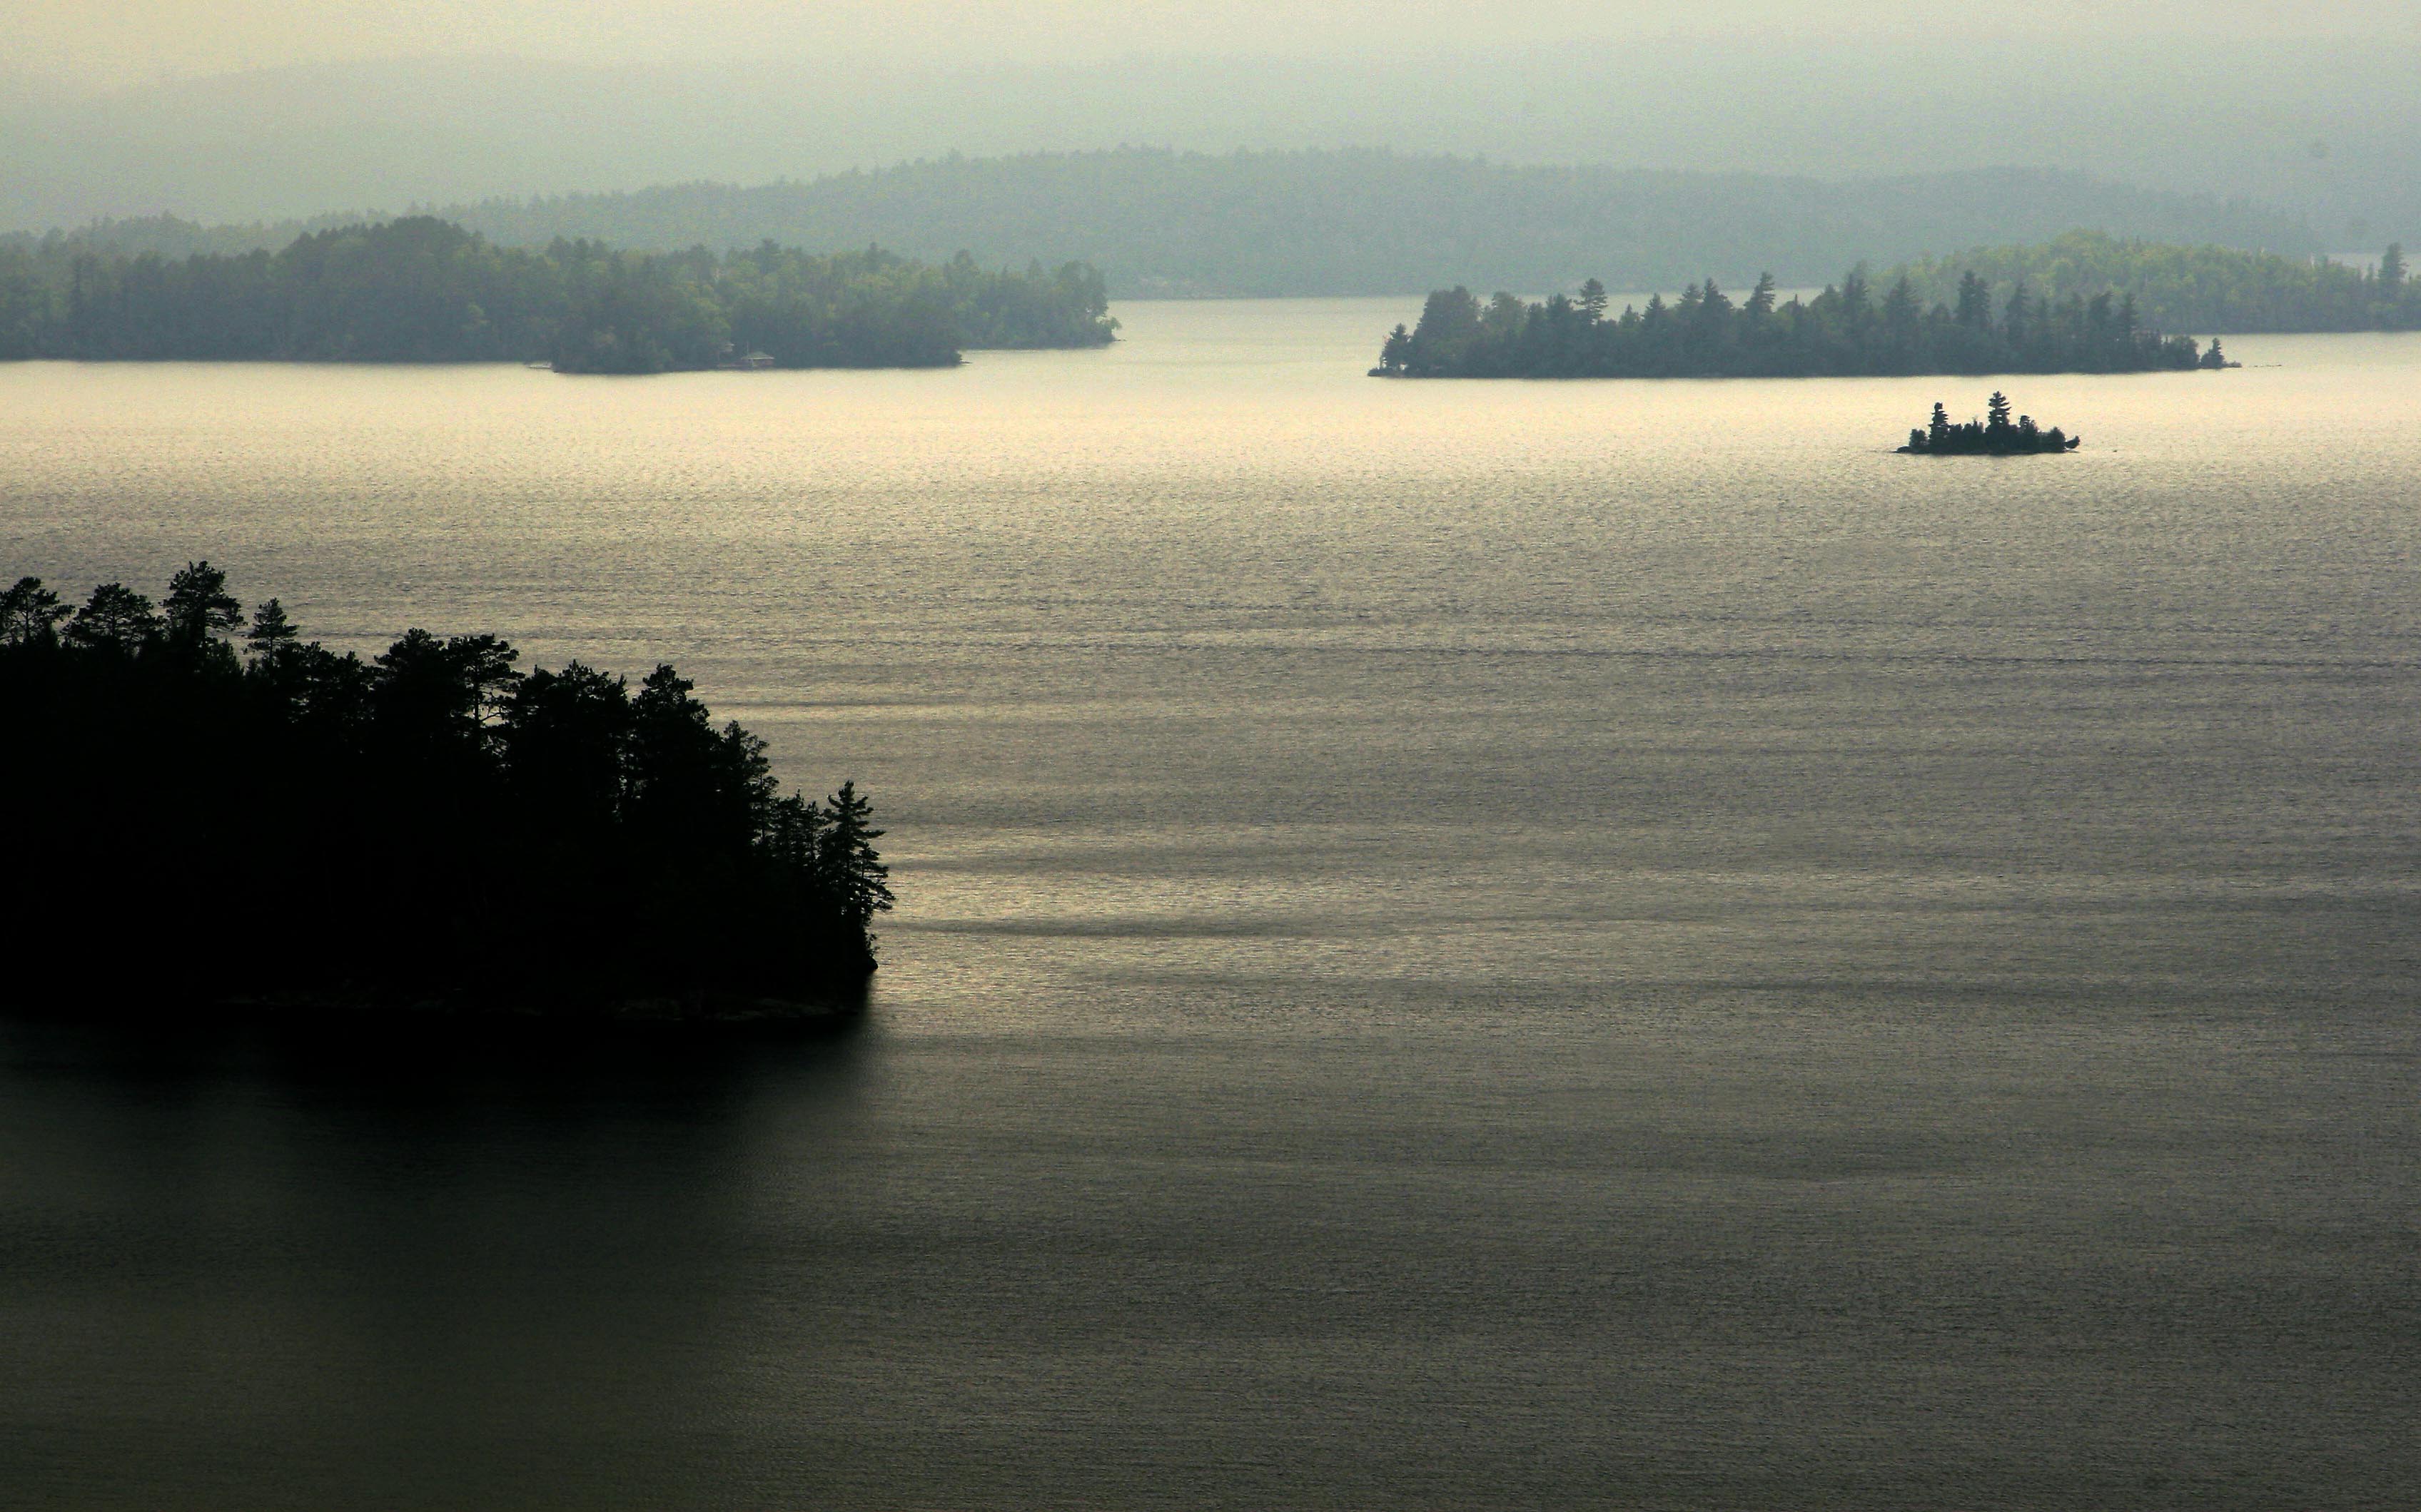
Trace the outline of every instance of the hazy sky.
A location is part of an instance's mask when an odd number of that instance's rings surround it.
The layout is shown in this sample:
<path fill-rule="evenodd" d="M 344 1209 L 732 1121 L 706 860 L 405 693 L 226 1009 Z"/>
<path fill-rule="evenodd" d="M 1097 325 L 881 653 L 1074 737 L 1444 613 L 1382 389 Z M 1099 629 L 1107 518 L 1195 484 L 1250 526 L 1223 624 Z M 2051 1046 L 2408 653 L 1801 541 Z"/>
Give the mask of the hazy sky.
<path fill-rule="evenodd" d="M 897 65 L 1096 60 L 1131 53 L 1235 54 L 1523 47 L 1556 38 L 1771 30 L 1910 39 L 1909 16 L 1954 17 L 1976 12 L 1882 8 L 1845 14 L 1834 0 L 1706 0 L 1687 5 L 1623 0 L 1331 0 L 1322 4 L 1273 0 L 0 0 L 0 26 L 20 69 L 87 83 L 125 82 L 290 64 L 438 54 L 511 54 L 586 63 L 683 62 L 773 55 L 886 61 Z M 2282 5 L 2266 0 L 2053 0 L 1985 12 L 2029 37 L 2117 31 L 2294 35 L 2371 32 L 2421 41 L 2421 0 Z"/>

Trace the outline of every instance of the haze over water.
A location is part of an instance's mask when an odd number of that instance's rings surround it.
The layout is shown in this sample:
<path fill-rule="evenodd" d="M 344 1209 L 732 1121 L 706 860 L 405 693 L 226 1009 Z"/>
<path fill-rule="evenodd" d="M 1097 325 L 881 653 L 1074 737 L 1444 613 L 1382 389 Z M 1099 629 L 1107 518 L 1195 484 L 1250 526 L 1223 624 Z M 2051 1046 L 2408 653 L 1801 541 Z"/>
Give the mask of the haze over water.
<path fill-rule="evenodd" d="M 901 896 L 867 1024 L 825 1044 L 396 1044 L 385 1056 L 265 1035 L 146 1047 L 0 1020 L 0 1477 L 32 1505 L 2367 1507 L 2421 1497 L 2421 1194 L 2413 943 L 2421 892 L 2421 335 L 2243 338 L 2237 373 L 2002 379 L 2020 409 L 2085 434 L 2072 458 L 1925 460 L 1888 452 L 1938 397 L 1976 413 L 1993 380 L 1387 384 L 1360 376 L 1403 306 L 1387 302 L 1129 305 L 1110 351 L 977 355 L 955 372 L 695 374 L 616 382 L 500 367 L 0 366 L 0 571 L 144 586 L 205 555 L 320 637 L 373 650 L 407 625 L 506 633 L 534 664 L 679 665 L 715 709 L 766 734 L 787 783 L 871 789 Z M 211 878 L 230 929 L 257 927 L 258 884 L 236 856 Z M 679 949 L 635 918 L 598 921 L 599 949 Z"/>

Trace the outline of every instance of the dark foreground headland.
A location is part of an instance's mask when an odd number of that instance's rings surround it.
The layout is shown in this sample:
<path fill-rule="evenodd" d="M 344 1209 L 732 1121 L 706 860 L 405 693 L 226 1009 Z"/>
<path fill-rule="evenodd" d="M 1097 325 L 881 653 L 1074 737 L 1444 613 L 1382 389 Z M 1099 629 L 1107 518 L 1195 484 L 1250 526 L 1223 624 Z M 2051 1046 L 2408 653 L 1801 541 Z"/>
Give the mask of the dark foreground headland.
<path fill-rule="evenodd" d="M 1996 390 L 1989 397 L 1987 418 L 1953 425 L 1943 403 L 1935 402 L 1929 426 L 1911 429 L 1908 444 L 1895 449 L 1901 454 L 1929 455 L 2020 455 L 2072 452 L 2082 445 L 2082 437 L 2068 435 L 2061 427 L 2039 428 L 2031 415 L 2011 416 L 2012 404 L 2004 394 Z"/>
<path fill-rule="evenodd" d="M 75 611 L 31 577 L 0 593 L 0 788 L 9 803 L 8 865 L 0 898 L 11 925 L 10 1005 L 64 1015 L 174 1014 L 244 1005 L 338 1014 L 398 1006 L 612 1018 L 762 1019 L 827 1016 L 860 1001 L 876 959 L 870 923 L 892 900 L 866 800 L 848 783 L 822 803 L 778 791 L 760 740 L 734 723 L 716 727 L 689 682 L 661 664 L 637 686 L 579 663 L 522 674 L 514 647 L 488 633 L 443 638 L 415 628 L 373 660 L 301 640 L 275 599 L 245 616 L 219 570 L 198 562 L 177 573 L 160 604 L 118 584 L 102 585 Z"/>
<path fill-rule="evenodd" d="M 1970 273 L 1950 304 L 1923 304 L 1904 276 L 1878 300 L 1865 274 L 1855 271 L 1811 299 L 1779 301 L 1770 273 L 1738 304 L 1709 278 L 1668 304 L 1660 295 L 1612 317 L 1604 286 L 1592 278 L 1576 298 L 1559 294 L 1536 304 L 1501 291 L 1484 304 L 1462 287 L 1430 293 L 1415 329 L 1398 325 L 1386 339 L 1372 376 L 1418 378 L 1804 377 L 2013 372 L 2130 372 L 2210 367 L 2195 341 L 2144 327 L 2130 297 L 2039 301 L 2019 286 L 1996 311 L 1990 286 Z"/>

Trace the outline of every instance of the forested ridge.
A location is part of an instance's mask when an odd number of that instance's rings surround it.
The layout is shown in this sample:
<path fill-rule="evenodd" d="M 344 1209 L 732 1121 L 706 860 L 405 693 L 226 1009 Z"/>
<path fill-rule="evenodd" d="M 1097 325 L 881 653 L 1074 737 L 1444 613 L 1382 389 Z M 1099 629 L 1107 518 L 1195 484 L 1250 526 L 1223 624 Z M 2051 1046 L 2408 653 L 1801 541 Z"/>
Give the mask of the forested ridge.
<path fill-rule="evenodd" d="M 1769 273 L 1737 304 L 1712 279 L 1692 285 L 1670 304 L 1660 296 L 1610 316 L 1604 286 L 1591 279 L 1576 299 L 1560 294 L 1534 303 L 1502 291 L 1484 304 L 1463 287 L 1430 293 L 1415 329 L 1398 325 L 1386 339 L 1372 376 L 1478 378 L 1816 376 L 2006 372 L 2103 372 L 2193 368 L 2205 364 L 2196 342 L 2146 327 L 2129 303 L 2106 295 L 2042 302 L 2019 289 L 1996 307 L 1981 277 L 1963 278 L 1952 304 L 1925 304 L 1905 277 L 1878 298 L 1865 273 L 1854 271 L 1813 298 L 1777 301 L 1775 280 Z"/>
<path fill-rule="evenodd" d="M 414 628 L 372 660 L 303 640 L 274 598 L 246 615 L 219 569 L 195 562 L 175 575 L 159 603 L 120 583 L 100 585 L 77 609 L 30 576 L 0 593 L 0 789 L 10 800 L 9 865 L 0 884 L 22 1007 L 162 992 L 174 1012 L 233 997 L 286 996 L 334 1005 L 403 999 L 588 1011 L 658 998 L 701 1009 L 767 999 L 802 1003 L 853 990 L 875 965 L 870 922 L 892 902 L 867 802 L 847 783 L 823 803 L 778 791 L 760 741 L 734 723 L 716 727 L 686 679 L 660 664 L 637 687 L 580 663 L 523 674 L 514 647 L 490 634 L 441 636 Z"/>
<path fill-rule="evenodd" d="M 2074 231 L 2041 245 L 1979 248 L 1912 263 L 1891 276 L 1906 275 L 1920 300 L 1953 299 L 1962 277 L 1979 276 L 2003 299 L 2021 286 L 2053 301 L 2109 293 L 2131 298 L 2143 320 L 2166 328 L 2229 333 L 2421 330 L 2421 284 L 2410 277 L 2401 246 L 2390 245 L 2375 268 L 2208 245 L 2180 245 L 2117 238 L 2099 231 Z"/>
<path fill-rule="evenodd" d="M 539 250 L 501 246 L 449 222 L 424 216 L 309 232 L 273 252 L 110 252 L 69 237 L 0 245 L 0 358 L 432 361 L 548 361 L 561 371 L 637 373 L 713 366 L 758 353 L 778 366 L 926 366 L 956 364 L 964 348 L 1096 346 L 1114 337 L 1101 275 L 1086 266 L 988 272 L 965 255 L 933 266 L 874 248 L 823 257 L 765 242 L 748 251 L 627 253 L 592 241 L 557 241 Z"/>
<path fill-rule="evenodd" d="M 1101 151 L 944 158 L 773 184 L 674 183 L 632 191 L 464 202 L 431 210 L 504 245 L 537 247 L 584 238 L 632 250 L 879 243 L 909 257 L 940 262 L 967 248 L 988 266 L 1082 260 L 1104 271 L 1116 297 L 1404 295 L 1459 281 L 1538 292 L 1570 287 L 1593 273 L 1622 289 L 1671 288 L 1708 273 L 1742 281 L 1769 267 L 1789 287 L 1809 287 L 1861 258 L 1885 266 L 1960 246 L 2038 242 L 2083 225 L 2142 239 L 2323 251 L 2299 220 L 2264 208 L 2112 183 L 2075 173 L 2009 167 L 1834 181 L 1790 176 L 1493 163 L 1483 159 L 1363 149 L 1199 153 L 1138 147 Z M 101 224 L 56 239 L 166 255 L 278 246 L 339 221 L 210 228 L 159 218 Z"/>

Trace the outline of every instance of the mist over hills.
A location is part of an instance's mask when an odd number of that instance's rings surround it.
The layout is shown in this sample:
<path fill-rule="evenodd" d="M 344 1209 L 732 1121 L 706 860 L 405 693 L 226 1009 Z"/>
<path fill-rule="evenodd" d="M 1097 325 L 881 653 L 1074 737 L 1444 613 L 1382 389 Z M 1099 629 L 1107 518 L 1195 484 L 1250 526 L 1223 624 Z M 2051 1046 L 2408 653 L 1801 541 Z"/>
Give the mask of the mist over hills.
<path fill-rule="evenodd" d="M 1501 165 L 1470 159 L 1351 150 L 1206 154 L 1129 148 L 1100 152 L 936 161 L 754 187 L 704 183 L 433 208 L 435 212 L 510 246 L 585 237 L 633 250 L 750 246 L 764 241 L 827 250 L 879 245 L 931 261 L 966 250 L 987 266 L 1087 261 L 1105 271 L 1118 297 L 1414 294 L 1461 281 L 1491 289 L 1555 290 L 1594 275 L 1625 289 L 1673 287 L 1709 275 L 1742 284 L 1769 270 L 1788 283 L 1820 284 L 1861 258 L 1887 264 L 1984 242 L 2038 242 L 2080 226 L 2139 238 L 2309 253 L 2319 246 L 2301 222 L 2256 207 L 2110 184 L 2079 174 L 1999 168 L 1838 183 L 1767 175 Z M 155 218 L 105 224 L 83 233 L 96 243 L 165 255 L 278 246 L 338 218 L 213 227 Z"/>
<path fill-rule="evenodd" d="M 635 246 L 778 241 L 835 247 L 870 241 L 937 258 L 965 248 L 986 262 L 1080 259 L 1104 269 L 1121 296 L 1280 296 L 1417 293 L 1456 281 L 1524 290 L 1558 289 L 1595 275 L 1624 288 L 1660 288 L 1714 273 L 1737 281 L 1769 270 L 1789 282 L 1820 282 L 1863 257 L 1887 261 L 1997 238 L 2035 242 L 2082 225 L 2146 237 L 2310 250 L 2312 233 L 2290 218 L 2247 207 L 2101 183 L 2076 174 L 1997 169 L 1837 183 L 1775 176 L 1494 164 L 1476 160 L 1355 150 L 1209 155 L 1131 148 L 1105 152 L 948 160 L 754 188 L 699 184 L 463 207 L 460 218 L 498 241 L 531 242 L 584 234 Z"/>
<path fill-rule="evenodd" d="M 690 182 L 764 183 L 944 156 L 1090 151 L 1139 142 L 1208 152 L 1383 146 L 1415 156 L 1453 153 L 1513 164 L 1602 164 L 1697 173 L 1843 179 L 1929 175 L 2011 164 L 2069 169 L 2171 193 L 2250 199 L 2308 222 L 2333 252 L 2421 240 L 2421 135 L 2413 132 L 2410 49 L 2344 39 L 2252 39 L 2219 29 L 2122 40 L 2029 34 L 2020 42 L 1954 34 L 1880 43 L 1868 36 L 1610 40 L 1518 34 L 1484 50 L 945 65 L 902 43 L 894 63 L 773 53 L 744 63 L 592 64 L 486 55 L 308 65 L 103 89 L 22 81 L 0 93 L 0 229 L 78 225 L 98 216 L 176 214 L 207 222 L 275 221 L 327 212 Z"/>

